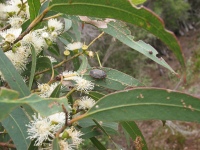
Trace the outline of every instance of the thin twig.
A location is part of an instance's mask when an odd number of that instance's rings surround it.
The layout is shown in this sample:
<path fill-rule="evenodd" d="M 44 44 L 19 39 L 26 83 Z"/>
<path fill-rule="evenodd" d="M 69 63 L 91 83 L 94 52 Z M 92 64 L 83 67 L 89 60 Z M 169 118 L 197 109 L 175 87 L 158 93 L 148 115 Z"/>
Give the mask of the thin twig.
<path fill-rule="evenodd" d="M 2 142 L 0 142 L 0 147 L 6 147 L 11 148 L 15 148 L 17 147 L 13 144 L 6 143 Z"/>
<path fill-rule="evenodd" d="M 80 56 L 80 55 L 84 53 L 80 53 L 78 54 L 77 54 L 73 56 L 68 59 L 64 60 L 58 64 L 54 66 L 53 65 L 53 69 L 57 68 L 61 66 L 65 63 L 75 58 L 76 57 Z M 36 76 L 40 74 L 44 73 L 50 70 L 50 68 L 48 68 L 39 72 L 35 73 L 35 77 Z"/>

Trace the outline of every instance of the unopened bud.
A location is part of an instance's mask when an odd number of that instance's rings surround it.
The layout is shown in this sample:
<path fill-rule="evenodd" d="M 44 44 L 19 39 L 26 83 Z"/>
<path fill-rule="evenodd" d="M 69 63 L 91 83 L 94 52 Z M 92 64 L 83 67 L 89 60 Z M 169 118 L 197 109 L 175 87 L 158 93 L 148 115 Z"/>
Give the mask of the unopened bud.
<path fill-rule="evenodd" d="M 88 46 L 84 44 L 82 47 L 83 50 L 87 50 L 88 48 Z"/>
<path fill-rule="evenodd" d="M 70 51 L 69 50 L 65 50 L 64 53 L 65 57 L 66 56 L 70 55 Z"/>

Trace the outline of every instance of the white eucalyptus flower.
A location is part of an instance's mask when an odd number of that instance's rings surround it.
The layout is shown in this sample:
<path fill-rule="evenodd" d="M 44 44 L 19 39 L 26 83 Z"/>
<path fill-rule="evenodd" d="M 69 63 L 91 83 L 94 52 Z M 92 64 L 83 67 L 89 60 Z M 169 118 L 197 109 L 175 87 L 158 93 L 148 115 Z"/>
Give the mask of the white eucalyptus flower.
<path fill-rule="evenodd" d="M 22 42 L 23 45 L 27 45 L 27 46 L 31 47 L 32 44 L 35 48 L 37 54 L 40 53 L 43 48 L 44 46 L 45 48 L 45 40 L 41 37 L 38 36 L 37 32 L 33 31 L 35 32 L 28 33 L 30 34 L 25 35 L 21 42 Z"/>
<path fill-rule="evenodd" d="M 20 28 L 24 21 L 24 19 L 22 17 L 18 16 L 14 16 L 9 18 L 7 19 L 9 19 L 8 22 L 11 26 L 13 28 Z"/>
<path fill-rule="evenodd" d="M 73 145 L 79 146 L 77 145 L 79 145 L 79 143 L 80 145 L 83 140 L 83 139 L 79 137 L 83 135 L 83 133 L 77 130 L 72 126 L 71 128 L 64 130 L 67 131 L 69 135 L 72 140 Z"/>
<path fill-rule="evenodd" d="M 94 107 L 95 102 L 94 99 L 91 98 L 87 96 L 84 96 L 80 98 L 81 99 L 77 101 L 77 105 L 78 105 L 80 109 L 90 109 L 93 105 Z"/>
<path fill-rule="evenodd" d="M 53 141 L 51 140 L 55 137 L 54 135 L 55 131 L 55 127 L 51 124 L 51 121 L 47 118 L 42 118 L 39 113 L 37 117 L 35 113 L 33 116 L 33 120 L 27 125 L 26 125 L 28 128 L 27 133 L 28 131 L 28 137 L 26 137 L 32 140 L 35 140 L 36 138 L 35 144 L 33 145 L 37 146 L 41 146 L 44 141 Z"/>
<path fill-rule="evenodd" d="M 0 35 L 5 39 L 3 40 L 8 42 L 13 43 L 16 39 L 21 33 L 22 29 L 20 28 L 17 29 L 11 28 L 0 32 Z"/>
<path fill-rule="evenodd" d="M 49 118 L 51 123 L 56 126 L 54 127 L 57 129 L 54 129 L 58 131 L 65 123 L 66 117 L 64 112 L 59 112 L 61 113 L 56 113 L 52 115 L 49 116 L 48 118 Z"/>
<path fill-rule="evenodd" d="M 67 143 L 69 142 L 65 140 L 60 140 L 59 142 L 60 150 L 74 150 L 75 145 Z"/>
<path fill-rule="evenodd" d="M 80 42 L 73 42 L 75 43 L 71 43 L 66 46 L 65 49 L 70 50 L 76 50 L 82 48 L 83 44 Z"/>
<path fill-rule="evenodd" d="M 78 90 L 82 92 L 88 93 L 88 91 L 90 91 L 94 89 L 94 83 L 93 83 L 90 81 L 86 80 L 81 77 L 77 77 L 75 78 L 76 84 L 76 90 Z"/>
<path fill-rule="evenodd" d="M 40 96 L 45 98 L 50 97 L 50 96 L 59 83 L 57 82 L 53 83 L 51 85 L 45 84 L 40 84 L 38 85 L 38 89 L 39 89 L 41 93 L 39 94 Z"/>
<path fill-rule="evenodd" d="M 48 22 L 48 27 L 52 33 L 54 31 L 60 33 L 62 31 L 63 27 L 63 23 L 59 21 L 56 19 L 50 19 Z"/>

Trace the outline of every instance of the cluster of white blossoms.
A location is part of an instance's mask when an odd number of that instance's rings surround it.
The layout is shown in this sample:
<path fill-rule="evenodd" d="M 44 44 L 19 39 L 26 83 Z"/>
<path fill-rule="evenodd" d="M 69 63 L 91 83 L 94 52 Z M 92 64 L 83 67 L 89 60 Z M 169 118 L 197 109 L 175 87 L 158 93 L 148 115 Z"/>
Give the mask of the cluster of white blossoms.
<path fill-rule="evenodd" d="M 87 96 L 82 96 L 84 97 L 80 97 L 80 99 L 79 99 L 74 102 L 73 109 L 76 110 L 85 110 L 86 111 L 95 105 L 95 100 Z"/>
<path fill-rule="evenodd" d="M 51 19 L 47 21 L 47 25 L 40 29 L 34 30 L 29 33 L 22 38 L 22 40 L 21 40 L 16 43 L 15 40 L 19 37 L 22 32 L 22 24 L 30 17 L 28 4 L 27 0 L 11 0 L 4 4 L 0 4 L 0 11 L 1 15 L 0 19 L 0 23 L 4 25 L 9 24 L 10 24 L 10 28 L 2 31 L 0 31 L 0 35 L 2 38 L 1 45 L 2 49 L 6 49 L 5 55 L 9 58 L 19 73 L 20 73 L 26 69 L 26 64 L 30 61 L 29 58 L 32 54 L 31 50 L 33 45 L 35 51 L 37 55 L 43 50 L 48 48 L 48 46 L 52 44 L 56 39 L 58 35 L 62 33 L 63 29 L 64 28 L 63 23 L 56 19 Z M 0 76 L 2 76 L 1 72 L 0 71 Z M 6 20 L 8 21 L 3 21 Z"/>
<path fill-rule="evenodd" d="M 39 146 L 39 149 L 47 149 L 51 150 L 52 148 L 52 142 L 55 137 L 56 131 L 57 133 L 65 123 L 65 113 L 61 112 L 62 113 L 57 113 L 45 118 L 43 118 L 38 114 L 39 115 L 34 114 L 33 116 L 33 120 L 27 125 L 26 125 L 28 129 L 27 131 L 28 133 L 28 138 L 35 141 L 34 145 L 37 146 Z M 74 126 L 70 126 L 72 127 L 67 127 L 63 132 L 59 134 L 59 143 L 58 141 L 61 150 L 72 150 L 80 145 L 83 140 L 83 139 L 79 137 L 83 135 L 84 134 L 77 130 L 76 130 Z"/>
<path fill-rule="evenodd" d="M 46 98 L 50 97 L 50 96 L 54 90 L 58 85 L 60 83 L 57 82 L 55 82 L 50 85 L 46 83 L 42 84 L 39 84 L 38 82 L 38 90 L 40 91 L 39 95 L 44 98 Z"/>
<path fill-rule="evenodd" d="M 79 91 L 86 93 L 86 94 L 90 91 L 94 89 L 94 83 L 93 83 L 90 81 L 86 80 L 76 72 L 70 71 L 66 71 L 62 73 L 64 81 L 65 80 L 72 80 L 76 82 L 74 86 L 75 86 L 76 90 Z"/>
<path fill-rule="evenodd" d="M 63 77 L 63 80 L 72 80 L 76 83 L 74 83 L 74 88 L 78 91 L 84 92 L 84 93 L 88 94 L 89 92 L 90 91 L 94 89 L 94 83 L 92 83 L 92 82 L 85 79 L 80 75 L 76 72 L 70 71 L 66 71 L 62 73 Z M 95 104 L 95 100 L 94 100 L 91 98 L 87 96 L 84 96 L 74 102 L 74 104 L 73 109 L 78 110 L 87 110 L 91 108 Z"/>

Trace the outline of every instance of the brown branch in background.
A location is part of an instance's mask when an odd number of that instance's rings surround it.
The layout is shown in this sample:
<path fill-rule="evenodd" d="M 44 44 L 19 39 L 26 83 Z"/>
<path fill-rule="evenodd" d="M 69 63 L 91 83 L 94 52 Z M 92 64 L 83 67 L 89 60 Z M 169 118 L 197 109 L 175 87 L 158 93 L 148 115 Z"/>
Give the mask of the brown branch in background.
<path fill-rule="evenodd" d="M 51 9 L 49 7 L 45 9 L 39 16 L 35 18 L 26 30 L 21 34 L 19 36 L 13 43 L 14 44 L 21 40 L 22 38 L 23 40 L 23 37 L 29 33 L 40 21 L 41 23 L 41 21 L 49 10 Z M 12 46 L 8 47 L 8 48 L 4 50 L 4 52 L 9 51 L 7 50 L 11 49 Z"/>
<path fill-rule="evenodd" d="M 6 147 L 11 148 L 15 148 L 17 147 L 13 144 L 6 143 L 2 142 L 0 142 L 0 147 Z"/>
<path fill-rule="evenodd" d="M 73 56 L 68 59 L 64 60 L 58 64 L 52 67 L 54 68 L 54 69 L 59 67 L 63 65 L 65 63 L 75 58 L 76 57 L 80 56 L 80 55 L 84 53 L 80 53 L 78 54 L 77 54 Z M 35 73 L 35 77 L 36 76 L 40 74 L 44 73 L 52 69 L 48 68 L 39 72 Z"/>
<path fill-rule="evenodd" d="M 43 13 L 33 20 L 33 21 L 25 31 L 13 42 L 16 43 L 19 41 L 27 34 L 39 23 L 50 9 L 51 8 L 46 8 L 43 12 Z"/>
<path fill-rule="evenodd" d="M 11 25 L 9 24 L 0 29 L 0 31 L 6 30 L 7 29 L 11 27 Z"/>
<path fill-rule="evenodd" d="M 67 128 L 68 124 L 68 115 L 69 117 L 68 112 L 63 104 L 62 103 L 62 107 L 64 114 L 65 112 L 65 123 L 63 127 L 56 133 L 56 137 L 59 137 L 60 132 L 61 133 Z"/>

